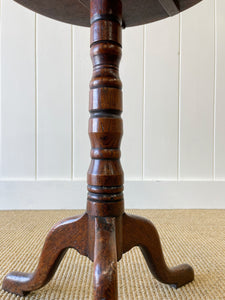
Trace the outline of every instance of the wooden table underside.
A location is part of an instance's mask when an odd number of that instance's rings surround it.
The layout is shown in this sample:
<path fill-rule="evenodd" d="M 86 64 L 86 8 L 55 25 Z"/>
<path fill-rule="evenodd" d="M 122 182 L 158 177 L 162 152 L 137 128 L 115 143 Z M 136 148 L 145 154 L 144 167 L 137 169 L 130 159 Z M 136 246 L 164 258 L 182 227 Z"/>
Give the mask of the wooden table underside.
<path fill-rule="evenodd" d="M 123 27 L 127 27 L 145 24 L 172 16 L 189 8 L 203 0 L 121 0 L 123 9 L 122 12 L 122 21 Z M 91 23 L 90 20 L 90 0 L 15 0 L 15 1 L 28 8 L 36 12 L 51 18 L 64 22 L 76 25 L 89 27 Z M 111 11 L 108 15 L 112 15 Z"/>

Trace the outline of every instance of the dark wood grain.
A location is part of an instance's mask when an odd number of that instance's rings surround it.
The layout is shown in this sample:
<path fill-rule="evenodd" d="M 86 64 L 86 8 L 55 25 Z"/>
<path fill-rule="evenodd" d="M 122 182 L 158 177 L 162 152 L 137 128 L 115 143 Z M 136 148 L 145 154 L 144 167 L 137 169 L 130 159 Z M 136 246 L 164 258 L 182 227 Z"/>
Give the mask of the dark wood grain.
<path fill-rule="evenodd" d="M 194 279 L 194 272 L 191 266 L 185 264 L 179 265 L 175 267 L 169 268 L 166 264 L 163 254 L 159 237 L 157 230 L 151 222 L 143 218 L 135 216 L 129 215 L 124 215 L 123 220 L 123 236 L 125 237 L 123 240 L 123 251 L 124 253 L 128 251 L 135 246 L 139 246 L 144 256 L 148 266 L 150 270 L 156 279 L 163 283 L 169 284 L 175 286 L 176 288 L 180 287 Z"/>
<path fill-rule="evenodd" d="M 94 295 L 93 299 L 97 300 L 102 299 L 110 299 L 114 300 L 118 299 L 117 282 L 117 258 L 116 239 L 116 235 L 115 218 L 109 217 L 110 218 L 95 218 L 95 237 L 94 260 Z"/>
<path fill-rule="evenodd" d="M 135 26 L 157 21 L 185 10 L 203 0 L 122 0 L 123 11 L 122 20 L 123 27 Z M 15 0 L 16 2 L 38 13 L 57 20 L 68 23 L 83 26 L 89 27 L 90 25 L 89 10 L 90 0 Z M 116 13 L 112 12 L 109 16 L 109 20 Z M 102 6 L 105 6 L 104 2 Z"/>
<path fill-rule="evenodd" d="M 94 262 L 94 291 L 93 296 L 95 300 L 110 299 L 114 300 L 118 299 L 117 282 L 117 262 L 121 259 L 123 254 L 135 246 L 139 246 L 153 275 L 161 282 L 179 287 L 193 280 L 194 276 L 193 268 L 185 264 L 170 268 L 166 265 L 157 231 L 151 222 L 142 218 L 124 214 L 124 207 L 123 193 L 124 175 L 120 160 L 121 155 L 120 146 L 123 133 L 122 110 L 122 85 L 119 74 L 119 67 L 122 51 L 122 27 L 127 19 L 127 24 L 134 25 L 138 22 L 146 22 L 147 18 L 152 21 L 177 13 L 176 9 L 182 10 L 198 2 L 197 0 L 176 1 L 168 0 L 134 0 L 92 0 L 90 8 L 91 38 L 91 48 L 90 52 L 93 66 L 93 72 L 90 85 L 89 111 L 90 115 L 88 132 L 91 144 L 91 161 L 87 176 L 88 189 L 86 213 L 81 217 L 67 219 L 55 225 L 48 235 L 42 251 L 39 263 L 35 272 L 31 273 L 12 272 L 5 277 L 2 289 L 22 296 L 45 285 L 51 279 L 68 248 L 74 248 Z M 81 19 L 85 26 L 86 13 L 89 9 L 89 0 L 83 0 L 18 0 L 26 6 L 51 16 L 66 21 L 65 17 L 71 16 L 70 20 L 79 23 Z"/>
<path fill-rule="evenodd" d="M 122 168 L 120 162 L 120 146 L 123 133 L 123 123 L 121 118 L 122 108 L 122 84 L 119 75 L 119 65 L 121 57 L 121 42 L 122 6 L 120 1 L 96 0 L 91 2 L 91 39 L 90 37 L 91 48 L 90 52 L 93 66 L 93 73 L 90 85 L 90 94 L 89 109 L 90 113 L 89 126 L 88 130 L 91 143 L 91 163 L 89 168 L 87 177 L 88 187 L 88 200 L 99 201 L 107 201 L 114 202 L 123 201 L 123 189 L 124 177 Z"/>
<path fill-rule="evenodd" d="M 40 288 L 49 282 L 66 252 L 67 248 L 73 248 L 80 252 L 79 253 L 83 255 L 88 256 L 87 230 L 88 222 L 87 223 L 88 218 L 87 213 L 81 217 L 73 217 L 62 221 L 55 225 L 51 230 L 46 239 L 38 265 L 34 273 L 30 273 L 14 272 L 10 273 L 4 278 L 3 285 L 3 289 L 6 291 L 17 294 L 23 296 L 32 291 Z"/>

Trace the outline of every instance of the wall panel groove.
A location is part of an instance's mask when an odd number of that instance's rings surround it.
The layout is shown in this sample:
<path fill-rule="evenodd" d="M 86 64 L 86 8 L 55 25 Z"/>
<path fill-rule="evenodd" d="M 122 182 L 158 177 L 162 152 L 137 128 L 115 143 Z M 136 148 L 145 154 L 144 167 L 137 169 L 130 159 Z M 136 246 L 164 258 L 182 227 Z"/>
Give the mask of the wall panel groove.
<path fill-rule="evenodd" d="M 35 71 L 35 178 L 37 181 L 38 175 L 38 104 L 37 83 L 37 14 L 35 13 L 35 50 L 35 67 L 34 65 Z"/>
<path fill-rule="evenodd" d="M 145 77 L 146 69 L 146 57 L 147 53 L 146 48 L 146 41 L 147 27 L 145 24 L 143 27 L 143 96 L 142 115 L 142 180 L 144 179 L 145 161 L 145 130 L 146 130 L 145 126 L 146 122 L 145 117 L 146 97 L 145 91 L 146 85 L 146 75 Z"/>
<path fill-rule="evenodd" d="M 71 178 L 73 181 L 74 169 L 74 99 L 75 101 L 74 96 L 74 28 L 71 24 Z"/>
<path fill-rule="evenodd" d="M 181 123 L 181 61 L 182 57 L 181 50 L 182 32 L 182 25 L 181 27 L 182 21 L 182 14 L 180 14 L 179 17 L 179 53 L 178 72 L 178 116 L 177 135 L 177 180 L 180 180 L 180 141 L 180 137 L 181 131 L 180 133 L 181 126 L 180 121 Z"/>

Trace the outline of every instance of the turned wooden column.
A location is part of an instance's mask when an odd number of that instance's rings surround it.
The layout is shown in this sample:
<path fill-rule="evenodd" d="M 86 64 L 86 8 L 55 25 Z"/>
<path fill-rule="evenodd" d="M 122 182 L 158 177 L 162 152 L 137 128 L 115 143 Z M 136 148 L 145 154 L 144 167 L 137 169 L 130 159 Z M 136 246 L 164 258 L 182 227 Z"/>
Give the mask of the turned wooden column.
<path fill-rule="evenodd" d="M 121 118 L 122 108 L 122 84 L 119 75 L 119 65 L 121 57 L 121 42 L 122 8 L 120 0 L 91 0 L 91 41 L 90 50 L 93 67 L 93 75 L 90 84 L 90 97 L 89 110 L 90 114 L 89 125 L 89 135 L 91 143 L 91 163 L 89 168 L 87 177 L 88 189 L 88 201 L 95 203 L 119 202 L 123 202 L 123 172 L 120 161 L 121 152 L 120 145 L 123 132 L 123 123 Z"/>
<path fill-rule="evenodd" d="M 120 147 L 121 140 L 123 133 L 123 123 L 121 118 L 122 108 L 122 85 L 119 75 L 119 65 L 121 57 L 122 19 L 122 6 L 120 0 L 111 1 L 107 0 L 92 0 L 90 7 L 90 21 L 91 25 L 90 44 L 90 50 L 93 67 L 93 75 L 90 84 L 90 95 L 89 110 L 90 114 L 88 131 L 91 143 L 91 161 L 87 176 L 88 190 L 88 195 L 87 212 L 89 216 L 89 223 L 93 225 L 95 229 L 91 244 L 94 264 L 94 299 L 117 299 L 117 261 L 122 257 L 122 237 L 121 233 L 122 221 L 121 217 L 124 212 L 123 195 L 123 190 L 124 176 L 120 161 L 121 152 Z M 94 223 L 90 218 L 94 218 Z"/>
<path fill-rule="evenodd" d="M 92 0 L 90 3 L 90 21 L 91 25 L 90 42 L 90 52 L 93 65 L 93 74 L 90 83 L 90 93 L 89 110 L 90 114 L 89 125 L 89 135 L 91 143 L 91 161 L 87 176 L 88 190 L 87 212 L 90 217 L 115 217 L 115 223 L 116 227 L 121 228 L 121 217 L 124 212 L 123 190 L 124 176 L 120 161 L 121 152 L 120 147 L 123 130 L 123 123 L 121 118 L 122 108 L 122 84 L 119 75 L 119 64 L 121 59 L 122 17 L 122 6 L 120 0 Z M 122 241 L 121 230 L 117 230 L 116 239 L 115 244 L 117 248 L 117 259 L 120 259 L 122 255 Z M 92 237 L 89 248 L 92 248 Z M 94 261 L 94 248 L 93 250 L 93 257 Z"/>

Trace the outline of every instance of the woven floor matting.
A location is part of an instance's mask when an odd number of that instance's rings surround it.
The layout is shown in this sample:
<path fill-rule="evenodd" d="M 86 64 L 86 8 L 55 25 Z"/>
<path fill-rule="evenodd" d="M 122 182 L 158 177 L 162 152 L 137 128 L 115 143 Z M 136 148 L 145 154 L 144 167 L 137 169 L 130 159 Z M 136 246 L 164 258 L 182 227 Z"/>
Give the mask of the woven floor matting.
<path fill-rule="evenodd" d="M 122 260 L 118 263 L 119 299 L 129 300 L 138 299 L 179 299 L 196 300 L 200 299 L 209 300 L 225 299 L 225 210 L 133 210 L 129 213 L 140 215 L 152 220 L 158 229 L 167 263 L 171 266 L 181 263 L 186 262 L 192 265 L 195 271 L 195 281 L 177 290 L 169 286 L 160 283 L 152 277 L 138 248 L 134 248 L 123 256 Z M 64 218 L 81 213 L 81 211 L 60 210 L 62 211 L 0 211 L 0 285 L 4 277 L 9 271 L 16 270 L 29 272 L 35 269 L 46 234 L 54 223 Z M 25 298 L 12 295 L 0 290 L 0 300 L 16 299 L 73 300 L 92 299 L 92 279 L 93 265 L 87 258 L 80 255 L 74 250 L 70 249 L 67 253 L 50 283 L 41 289 L 31 293 Z"/>

